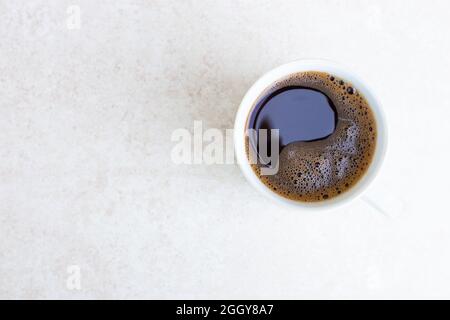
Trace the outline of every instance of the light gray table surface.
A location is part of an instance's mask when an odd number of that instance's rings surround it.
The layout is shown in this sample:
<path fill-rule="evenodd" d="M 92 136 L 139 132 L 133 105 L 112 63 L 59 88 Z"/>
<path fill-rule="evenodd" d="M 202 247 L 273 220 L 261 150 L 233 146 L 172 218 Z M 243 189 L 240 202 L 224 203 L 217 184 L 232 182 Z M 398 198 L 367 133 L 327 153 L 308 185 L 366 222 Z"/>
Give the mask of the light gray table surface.
<path fill-rule="evenodd" d="M 269 298 L 450 298 L 450 213 L 448 208 L 450 115 L 449 1 L 272 1 L 159 1 L 157 0 L 0 1 L 0 298 Z M 283 63 L 302 58 L 324 58 L 340 62 L 363 77 L 382 101 L 389 123 L 389 150 L 382 172 L 363 198 L 335 211 L 315 213 L 287 209 L 261 196 L 248 184 L 236 165 L 175 165 L 171 160 L 171 133 L 179 127 L 192 131 L 194 120 L 202 120 L 205 128 L 232 128 L 236 109 L 249 86 L 263 73 Z M 75 289 L 68 283 L 74 269 L 81 278 Z"/>

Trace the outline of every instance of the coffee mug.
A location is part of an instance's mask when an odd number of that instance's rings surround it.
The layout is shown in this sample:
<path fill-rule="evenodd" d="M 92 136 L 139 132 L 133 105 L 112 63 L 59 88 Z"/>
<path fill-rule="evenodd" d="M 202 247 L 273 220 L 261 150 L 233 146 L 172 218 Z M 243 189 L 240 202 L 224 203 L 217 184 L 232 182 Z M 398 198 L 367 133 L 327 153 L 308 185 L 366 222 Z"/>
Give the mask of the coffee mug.
<path fill-rule="evenodd" d="M 295 208 L 314 209 L 331 209 L 348 203 L 362 195 L 369 185 L 372 182 L 379 172 L 386 154 L 387 144 L 387 126 L 384 113 L 380 103 L 373 93 L 363 81 L 352 72 L 336 63 L 325 60 L 298 60 L 278 67 L 268 72 L 258 79 L 246 93 L 240 105 L 236 115 L 234 129 L 234 142 L 236 159 L 244 175 L 251 185 L 264 195 L 278 203 L 288 205 Z M 324 201 L 314 202 L 304 202 L 292 200 L 284 197 L 274 192 L 259 179 L 253 170 L 247 156 L 246 143 L 247 119 L 253 107 L 263 92 L 277 81 L 295 73 L 306 72 L 323 72 L 328 73 L 351 82 L 355 88 L 365 97 L 373 112 L 377 126 L 377 137 L 375 151 L 370 166 L 361 178 L 352 188 L 341 194 L 333 198 Z"/>

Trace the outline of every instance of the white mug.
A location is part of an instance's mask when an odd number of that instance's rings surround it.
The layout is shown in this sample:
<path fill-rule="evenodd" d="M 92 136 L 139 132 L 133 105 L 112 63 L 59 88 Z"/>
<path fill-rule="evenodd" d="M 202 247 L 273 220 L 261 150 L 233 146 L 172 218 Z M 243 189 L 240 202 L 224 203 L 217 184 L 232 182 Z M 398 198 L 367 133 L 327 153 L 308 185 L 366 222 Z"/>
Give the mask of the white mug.
<path fill-rule="evenodd" d="M 366 84 L 357 76 L 341 66 L 333 62 L 325 60 L 298 60 L 278 67 L 265 74 L 255 82 L 245 95 L 237 111 L 234 128 L 234 136 L 235 154 L 239 165 L 246 179 L 259 191 L 266 196 L 282 204 L 286 204 L 297 208 L 312 209 L 330 209 L 348 203 L 361 195 L 367 188 L 374 179 L 381 167 L 386 152 L 387 142 L 387 126 L 384 114 L 380 103 L 373 94 Z M 374 156 L 368 169 L 358 182 L 353 187 L 339 195 L 329 199 L 316 202 L 304 202 L 291 200 L 277 194 L 264 184 L 257 176 L 252 169 L 247 156 L 245 141 L 247 126 L 247 120 L 248 116 L 261 94 L 278 80 L 295 73 L 307 71 L 316 71 L 329 73 L 352 83 L 355 88 L 366 98 L 374 114 L 377 126 L 377 138 Z"/>

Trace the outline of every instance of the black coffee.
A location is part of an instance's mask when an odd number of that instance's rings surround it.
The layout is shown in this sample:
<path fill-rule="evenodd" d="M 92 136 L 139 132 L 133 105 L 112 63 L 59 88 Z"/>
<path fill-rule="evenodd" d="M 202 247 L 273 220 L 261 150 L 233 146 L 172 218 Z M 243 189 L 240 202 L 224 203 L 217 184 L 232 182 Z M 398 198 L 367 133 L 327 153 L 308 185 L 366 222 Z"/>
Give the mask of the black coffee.
<path fill-rule="evenodd" d="M 273 175 L 262 175 L 260 169 L 269 164 L 260 162 L 251 166 L 263 183 L 277 193 L 290 199 L 308 202 L 319 201 L 332 198 L 348 190 L 365 174 L 374 154 L 376 143 L 376 125 L 373 113 L 365 98 L 349 83 L 332 75 L 321 72 L 305 72 L 292 75 L 277 82 L 259 98 L 249 115 L 247 122 L 249 129 L 279 129 L 279 150 L 269 150 L 269 153 L 279 152 L 279 171 Z M 258 138 L 250 137 L 246 148 L 253 148 L 258 152 Z"/>

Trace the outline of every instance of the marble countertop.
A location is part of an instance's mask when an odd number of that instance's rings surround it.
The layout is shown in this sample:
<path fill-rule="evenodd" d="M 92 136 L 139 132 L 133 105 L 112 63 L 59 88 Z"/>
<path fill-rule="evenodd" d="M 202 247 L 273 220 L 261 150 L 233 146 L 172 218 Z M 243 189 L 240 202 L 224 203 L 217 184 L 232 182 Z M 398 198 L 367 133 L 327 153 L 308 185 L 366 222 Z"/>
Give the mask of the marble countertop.
<path fill-rule="evenodd" d="M 449 123 L 450 52 L 448 1 L 335 1 L 266 1 L 172 1 L 146 0 L 0 1 L 0 298 L 48 299 L 171 298 L 450 298 L 450 217 L 447 200 L 450 180 Z M 172 132 L 180 127 L 193 131 L 194 120 L 202 121 L 204 128 L 232 129 L 236 109 L 249 86 L 263 73 L 283 63 L 302 58 L 326 58 L 345 64 L 369 83 L 384 105 L 390 128 L 388 155 L 382 171 L 365 195 L 348 206 L 329 212 L 305 212 L 282 207 L 261 196 L 246 182 L 237 165 L 178 165 L 171 162 Z"/>

